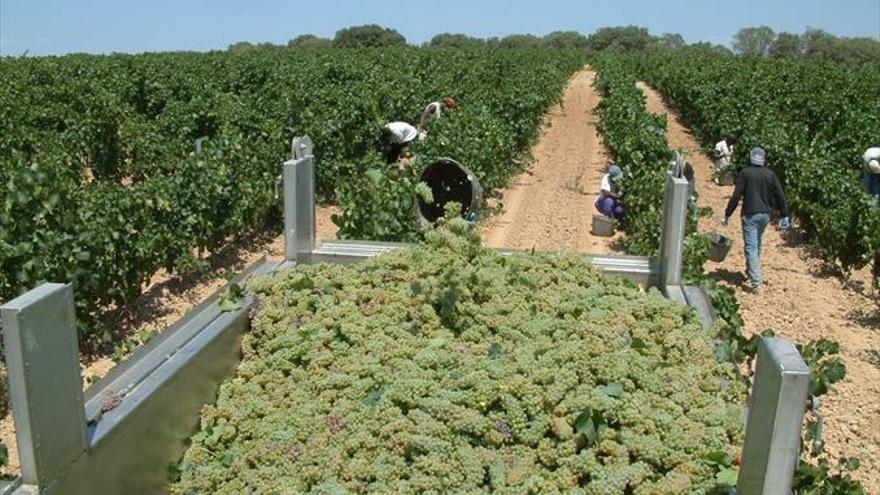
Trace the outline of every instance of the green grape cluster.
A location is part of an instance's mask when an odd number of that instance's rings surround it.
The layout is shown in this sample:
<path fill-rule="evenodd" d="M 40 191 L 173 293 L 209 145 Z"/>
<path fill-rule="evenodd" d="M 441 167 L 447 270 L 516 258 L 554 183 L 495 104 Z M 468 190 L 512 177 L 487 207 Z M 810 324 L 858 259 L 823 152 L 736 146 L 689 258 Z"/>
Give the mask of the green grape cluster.
<path fill-rule="evenodd" d="M 704 331 L 692 311 L 651 290 L 646 293 L 625 280 L 602 275 L 584 258 L 573 255 L 502 255 L 485 248 L 463 222 L 452 220 L 427 233 L 423 244 L 354 265 L 309 265 L 257 279 L 249 288 L 260 301 L 249 333 L 242 338 L 243 360 L 235 376 L 221 386 L 217 403 L 203 408 L 200 431 L 193 437 L 171 492 L 180 495 L 236 494 L 489 493 L 662 494 L 707 493 L 717 487 L 718 457 L 733 458 L 743 442 L 735 404 L 741 403 L 744 391 L 731 365 L 716 362 L 711 334 Z"/>

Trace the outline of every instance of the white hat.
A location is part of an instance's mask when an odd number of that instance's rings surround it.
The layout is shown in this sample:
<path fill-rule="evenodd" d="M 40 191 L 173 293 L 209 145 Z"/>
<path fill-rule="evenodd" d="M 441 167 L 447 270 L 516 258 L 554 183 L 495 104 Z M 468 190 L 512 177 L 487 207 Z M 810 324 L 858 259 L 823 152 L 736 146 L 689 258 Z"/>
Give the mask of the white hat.
<path fill-rule="evenodd" d="M 874 159 L 875 160 L 870 160 L 867 165 L 868 170 L 872 173 L 875 174 L 880 174 L 880 160 Z"/>

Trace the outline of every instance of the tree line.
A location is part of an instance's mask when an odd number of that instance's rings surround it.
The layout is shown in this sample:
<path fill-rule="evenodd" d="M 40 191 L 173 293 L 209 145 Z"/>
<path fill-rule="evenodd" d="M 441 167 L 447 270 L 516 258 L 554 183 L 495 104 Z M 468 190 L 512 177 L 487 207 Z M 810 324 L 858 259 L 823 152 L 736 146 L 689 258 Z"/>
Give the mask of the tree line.
<path fill-rule="evenodd" d="M 503 37 L 480 38 L 458 33 L 440 33 L 422 46 L 441 47 L 468 47 L 477 46 L 508 47 L 512 48 L 544 46 L 549 47 L 582 49 L 595 52 L 611 49 L 622 51 L 635 51 L 658 47 L 680 48 L 686 45 L 682 34 L 668 33 L 658 36 L 651 35 L 648 29 L 636 26 L 603 27 L 588 36 L 576 31 L 558 31 L 542 36 L 527 34 L 514 34 Z M 245 41 L 235 43 L 229 46 L 227 50 L 235 52 L 257 49 L 275 49 L 298 48 L 312 49 L 331 48 L 364 48 L 398 46 L 403 46 L 408 43 L 405 37 L 396 30 L 373 24 L 360 26 L 355 26 L 339 30 L 332 39 L 309 34 L 300 35 L 292 39 L 285 45 L 266 43 L 255 44 Z M 726 50 L 723 46 L 698 43 L 688 46 L 704 46 L 709 49 Z"/>
<path fill-rule="evenodd" d="M 800 35 L 789 32 L 776 32 L 767 26 L 741 28 L 734 36 L 732 47 L 736 53 L 746 55 L 780 57 L 802 57 L 839 63 L 862 64 L 880 61 L 880 42 L 869 37 L 839 37 L 820 29 L 808 28 Z"/>
<path fill-rule="evenodd" d="M 480 38 L 458 33 L 439 33 L 422 46 L 458 48 L 480 46 L 515 48 L 520 47 L 541 47 L 581 49 L 593 53 L 609 50 L 628 52 L 650 50 L 676 50 L 685 48 L 730 55 L 736 54 L 756 56 L 789 57 L 801 57 L 840 63 L 862 64 L 880 61 L 880 42 L 866 37 L 839 37 L 820 29 L 808 28 L 800 35 L 788 32 L 776 32 L 768 26 L 747 27 L 739 30 L 733 37 L 731 49 L 723 45 L 705 42 L 687 43 L 681 33 L 667 33 L 652 35 L 647 28 L 632 25 L 601 28 L 589 35 L 574 31 L 558 31 L 542 36 L 527 34 L 514 34 L 503 37 Z M 340 29 L 332 39 L 309 34 L 299 35 L 284 45 L 265 43 L 254 44 L 244 41 L 229 45 L 228 50 L 234 52 L 262 49 L 280 50 L 285 49 L 368 48 L 408 45 L 406 38 L 397 30 L 373 24 Z"/>

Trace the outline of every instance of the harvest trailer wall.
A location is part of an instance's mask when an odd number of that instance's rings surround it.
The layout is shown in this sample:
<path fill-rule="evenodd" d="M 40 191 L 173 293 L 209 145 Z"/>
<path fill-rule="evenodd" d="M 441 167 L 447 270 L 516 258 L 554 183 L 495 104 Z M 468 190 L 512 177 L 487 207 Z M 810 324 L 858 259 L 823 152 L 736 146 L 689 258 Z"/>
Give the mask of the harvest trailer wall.
<path fill-rule="evenodd" d="M 220 312 L 216 294 L 192 310 L 181 320 L 110 371 L 106 376 L 82 394 L 72 289 L 66 284 L 45 284 L 2 306 L 8 379 L 21 463 L 21 477 L 3 489 L 2 495 L 153 495 L 168 492 L 169 468 L 183 456 L 187 440 L 197 428 L 201 406 L 214 401 L 218 383 L 232 375 L 240 359 L 240 335 L 248 329 L 252 300 L 246 297 L 240 310 Z M 764 339 L 759 350 L 757 368 L 739 482 L 740 494 L 789 494 L 791 478 L 798 457 L 800 433 L 810 374 L 792 343 L 778 339 Z M 293 141 L 293 159 L 283 164 L 285 260 L 280 263 L 258 262 L 232 282 L 279 269 L 287 269 L 299 263 L 350 263 L 400 248 L 401 244 L 342 241 L 315 242 L 314 157 L 311 142 L 306 138 Z M 694 306 L 708 329 L 715 315 L 703 290 L 682 285 L 681 274 L 689 183 L 680 176 L 680 161 L 667 176 L 660 257 L 588 256 L 596 268 L 646 286 L 659 287 L 669 298 Z"/>

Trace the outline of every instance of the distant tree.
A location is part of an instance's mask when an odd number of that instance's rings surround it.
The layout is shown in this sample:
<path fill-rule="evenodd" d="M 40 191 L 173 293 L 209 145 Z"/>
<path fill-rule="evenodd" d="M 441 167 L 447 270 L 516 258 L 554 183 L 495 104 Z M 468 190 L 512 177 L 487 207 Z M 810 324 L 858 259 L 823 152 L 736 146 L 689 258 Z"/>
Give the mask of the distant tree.
<path fill-rule="evenodd" d="M 880 42 L 867 38 L 839 38 L 820 29 L 808 28 L 802 37 L 803 52 L 806 57 L 814 59 L 847 64 L 862 64 L 876 62 L 880 62 Z"/>
<path fill-rule="evenodd" d="M 533 47 L 540 46 L 542 42 L 541 38 L 528 34 L 515 34 L 504 37 L 500 40 L 499 45 L 506 48 L 514 48 Z"/>
<path fill-rule="evenodd" d="M 875 63 L 880 62 L 880 42 L 871 38 L 861 37 L 855 38 L 839 38 L 839 47 L 840 58 L 836 61 L 844 63 L 859 64 Z"/>
<path fill-rule="evenodd" d="M 680 33 L 665 33 L 658 38 L 658 44 L 663 47 L 673 49 L 677 49 L 681 48 L 685 45 L 685 41 L 683 37 Z"/>
<path fill-rule="evenodd" d="M 712 44 L 708 42 L 698 42 L 686 46 L 685 49 L 692 52 L 704 54 L 719 55 L 730 56 L 734 54 L 732 50 L 720 44 Z"/>
<path fill-rule="evenodd" d="M 821 29 L 807 28 L 802 37 L 803 45 L 803 52 L 806 57 L 822 60 L 833 60 L 838 57 L 836 51 L 838 50 L 837 37 Z"/>
<path fill-rule="evenodd" d="M 588 37 L 587 42 L 587 47 L 590 51 L 597 52 L 607 49 L 613 49 L 623 51 L 639 51 L 647 49 L 655 44 L 655 38 L 650 35 L 647 29 L 635 26 L 623 26 L 619 27 L 607 27 L 599 29 Z"/>
<path fill-rule="evenodd" d="M 555 48 L 569 48 L 582 49 L 587 47 L 587 37 L 584 35 L 576 31 L 557 31 L 544 36 L 543 41 L 544 45 Z"/>
<path fill-rule="evenodd" d="M 775 32 L 769 27 L 763 25 L 758 27 L 749 27 L 740 29 L 734 36 L 733 43 L 734 51 L 740 54 L 763 56 L 767 54 L 770 47 L 775 38 Z"/>
<path fill-rule="evenodd" d="M 333 43 L 335 47 L 348 48 L 382 47 L 393 46 L 401 46 L 406 45 L 406 41 L 405 37 L 395 30 L 383 27 L 375 24 L 368 25 L 356 26 L 340 30 L 336 33 Z"/>
<path fill-rule="evenodd" d="M 255 48 L 261 50 L 278 50 L 284 47 L 282 46 L 284 45 L 276 45 L 270 42 L 264 42 L 257 44 Z"/>
<path fill-rule="evenodd" d="M 800 55 L 802 51 L 802 45 L 800 36 L 787 32 L 780 32 L 772 42 L 768 49 L 769 54 L 775 57 L 792 57 Z"/>
<path fill-rule="evenodd" d="M 441 33 L 433 37 L 428 44 L 429 46 L 438 47 L 452 47 L 457 48 L 473 46 L 479 46 L 485 44 L 485 40 L 468 36 L 468 35 L 463 34 Z"/>
<path fill-rule="evenodd" d="M 318 36 L 310 34 L 303 34 L 305 35 L 300 35 L 288 42 L 287 47 L 290 48 L 303 48 L 307 49 L 322 48 L 326 48 L 331 47 L 333 43 L 330 39 L 318 37 Z"/>
<path fill-rule="evenodd" d="M 230 45 L 226 50 L 233 53 L 239 53 L 243 52 L 250 51 L 256 48 L 252 43 L 245 41 L 241 41 Z"/>

